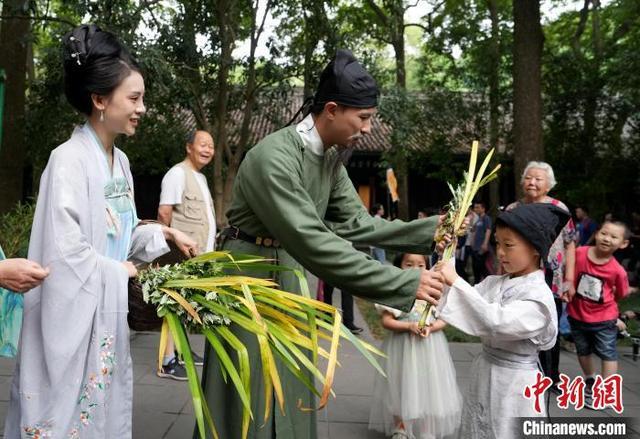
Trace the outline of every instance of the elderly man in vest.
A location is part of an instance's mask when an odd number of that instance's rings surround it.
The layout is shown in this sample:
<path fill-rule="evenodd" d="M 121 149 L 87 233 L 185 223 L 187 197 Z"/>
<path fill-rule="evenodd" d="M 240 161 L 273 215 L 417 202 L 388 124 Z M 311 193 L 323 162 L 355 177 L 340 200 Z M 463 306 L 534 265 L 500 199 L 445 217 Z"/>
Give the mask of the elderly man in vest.
<path fill-rule="evenodd" d="M 186 143 L 186 159 L 172 167 L 165 175 L 162 181 L 162 187 L 158 212 L 158 220 L 189 235 L 198 243 L 199 253 L 214 251 L 216 228 L 214 207 L 213 202 L 206 178 L 200 171 L 205 166 L 209 164 L 214 156 L 214 144 L 211 135 L 205 131 L 194 131 Z M 176 357 L 173 340 L 169 336 L 163 366 L 157 373 L 160 377 L 181 380 L 187 380 L 186 371 Z M 203 360 L 200 356 L 194 355 L 195 363 L 201 365 Z"/>

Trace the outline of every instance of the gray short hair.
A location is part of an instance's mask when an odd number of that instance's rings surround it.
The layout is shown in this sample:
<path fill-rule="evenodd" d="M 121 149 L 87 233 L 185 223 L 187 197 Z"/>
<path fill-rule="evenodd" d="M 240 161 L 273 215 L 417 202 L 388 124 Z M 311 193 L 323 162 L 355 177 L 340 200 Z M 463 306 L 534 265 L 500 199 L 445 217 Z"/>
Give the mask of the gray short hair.
<path fill-rule="evenodd" d="M 540 161 L 530 161 L 526 166 L 522 174 L 521 179 L 521 184 L 524 183 L 525 177 L 529 170 L 534 169 L 540 169 L 545 171 L 547 175 L 547 179 L 549 186 L 549 190 L 553 189 L 557 183 L 554 173 L 553 168 L 548 163 Z"/>
<path fill-rule="evenodd" d="M 198 131 L 197 129 L 192 129 L 186 134 L 185 139 L 185 140 L 188 145 L 192 145 L 195 141 L 196 136 Z"/>

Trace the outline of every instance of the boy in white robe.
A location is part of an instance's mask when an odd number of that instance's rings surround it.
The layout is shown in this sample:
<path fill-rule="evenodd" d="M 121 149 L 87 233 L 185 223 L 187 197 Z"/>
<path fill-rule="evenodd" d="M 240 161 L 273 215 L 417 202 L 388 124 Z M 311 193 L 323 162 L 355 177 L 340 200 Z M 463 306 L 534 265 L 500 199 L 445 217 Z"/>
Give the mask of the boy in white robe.
<path fill-rule="evenodd" d="M 538 377 L 538 351 L 549 349 L 556 341 L 557 316 L 552 294 L 545 282 L 544 274 L 540 268 L 540 260 L 546 260 L 549 248 L 569 218 L 567 213 L 549 204 L 529 204 L 501 214 L 496 221 L 497 256 L 506 274 L 501 276 L 490 276 L 473 287 L 458 276 L 452 263 L 440 264 L 435 270 L 441 272 L 449 288 L 439 310 L 441 319 L 467 333 L 482 338 L 483 352 L 474 359 L 472 380 L 465 396 L 460 433 L 461 438 L 513 438 L 520 427 L 514 418 L 546 416 L 546 404 L 540 404 L 542 411 L 536 412 L 533 400 L 524 397 L 524 389 L 535 384 Z"/>

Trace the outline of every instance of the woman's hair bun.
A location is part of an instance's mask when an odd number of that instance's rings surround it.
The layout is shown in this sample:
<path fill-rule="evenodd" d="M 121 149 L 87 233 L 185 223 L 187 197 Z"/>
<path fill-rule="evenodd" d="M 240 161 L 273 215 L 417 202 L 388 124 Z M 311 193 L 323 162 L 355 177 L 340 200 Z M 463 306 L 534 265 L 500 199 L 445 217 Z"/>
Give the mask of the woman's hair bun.
<path fill-rule="evenodd" d="M 86 65 L 88 55 L 92 45 L 92 41 L 97 32 L 101 32 L 100 28 L 93 24 L 85 24 L 75 28 L 63 37 L 63 54 L 64 66 L 66 70 L 73 69 L 80 69 Z"/>
<path fill-rule="evenodd" d="M 90 94 L 107 95 L 133 70 L 140 71 L 139 67 L 128 51 L 112 33 L 102 30 L 94 24 L 84 24 L 73 29 L 63 37 L 63 63 L 65 75 L 65 93 L 70 104 L 83 114 L 90 115 L 93 107 Z"/>

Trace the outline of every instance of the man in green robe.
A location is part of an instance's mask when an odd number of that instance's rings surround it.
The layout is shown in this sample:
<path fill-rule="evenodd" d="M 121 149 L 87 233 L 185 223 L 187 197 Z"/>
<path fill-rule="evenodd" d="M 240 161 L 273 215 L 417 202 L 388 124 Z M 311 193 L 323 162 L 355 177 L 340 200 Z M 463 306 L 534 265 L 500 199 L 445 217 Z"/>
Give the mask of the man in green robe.
<path fill-rule="evenodd" d="M 436 304 L 440 296 L 441 280 L 440 275 L 423 270 L 403 270 L 381 263 L 354 249 L 351 243 L 374 246 L 393 251 L 429 254 L 438 217 L 405 222 L 371 217 L 361 201 L 343 165 L 343 157 L 360 137 L 369 133 L 377 105 L 378 89 L 374 80 L 347 50 L 339 50 L 323 72 L 309 114 L 297 125 L 284 128 L 266 137 L 248 152 L 236 176 L 232 203 L 227 213 L 231 227 L 223 231 L 222 249 L 238 253 L 259 255 L 276 260 L 283 266 L 307 270 L 330 284 L 372 301 L 405 311 L 410 311 L 416 297 Z M 282 365 L 278 364 L 285 400 L 284 414 L 272 400 L 271 419 L 262 422 L 265 404 L 259 348 L 255 337 L 235 326 L 234 332 L 248 347 L 251 365 L 251 396 L 253 417 L 247 437 L 254 439 L 312 439 L 317 437 L 315 412 L 303 412 L 296 406 L 315 407 L 314 395 Z M 242 404 L 231 382 L 225 383 L 216 354 L 207 346 L 202 386 L 221 439 L 241 438 Z M 293 273 L 280 272 L 267 275 L 278 280 L 283 291 L 299 292 L 298 281 Z M 264 276 L 264 273 L 245 273 L 254 276 Z"/>

